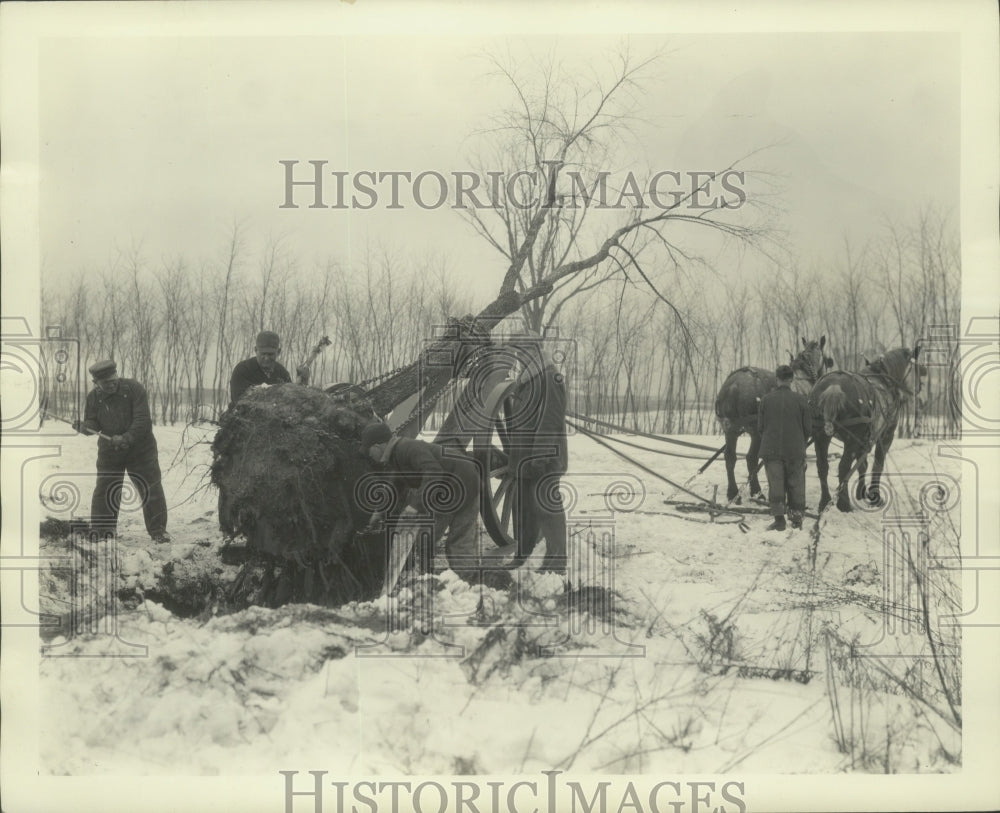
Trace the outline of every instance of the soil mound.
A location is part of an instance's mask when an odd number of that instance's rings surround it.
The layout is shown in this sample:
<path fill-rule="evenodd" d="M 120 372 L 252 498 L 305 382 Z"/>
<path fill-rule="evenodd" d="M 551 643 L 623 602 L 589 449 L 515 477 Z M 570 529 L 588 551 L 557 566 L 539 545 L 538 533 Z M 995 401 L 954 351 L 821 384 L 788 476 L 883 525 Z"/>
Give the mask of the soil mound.
<path fill-rule="evenodd" d="M 328 604 L 375 596 L 381 586 L 385 556 L 380 549 L 372 551 L 373 539 L 356 533 L 365 525 L 371 513 L 354 496 L 355 486 L 373 468 L 359 447 L 361 429 L 373 418 L 369 407 L 341 402 L 318 390 L 291 384 L 250 389 L 222 419 L 213 444 L 212 482 L 220 489 L 220 526 L 229 534 L 244 536 L 255 561 L 248 561 L 246 571 L 266 569 L 260 578 L 237 579 L 236 587 L 255 585 L 250 602 L 274 605 L 297 600 Z"/>

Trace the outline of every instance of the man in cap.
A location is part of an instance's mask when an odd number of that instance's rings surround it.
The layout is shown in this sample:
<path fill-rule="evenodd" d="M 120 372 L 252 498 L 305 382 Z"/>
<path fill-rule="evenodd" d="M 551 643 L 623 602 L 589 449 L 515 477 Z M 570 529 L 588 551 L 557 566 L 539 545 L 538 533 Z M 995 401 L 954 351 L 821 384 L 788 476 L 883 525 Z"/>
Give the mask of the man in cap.
<path fill-rule="evenodd" d="M 117 524 L 124 476 L 128 474 L 141 498 L 146 530 L 155 542 L 169 542 L 170 538 L 166 531 L 167 509 L 146 390 L 136 380 L 118 377 L 116 363 L 110 359 L 95 363 L 89 369 L 95 387 L 87 396 L 83 421 L 76 421 L 73 428 L 84 434 L 98 434 L 97 483 L 92 497 L 91 520 L 94 526 Z"/>
<path fill-rule="evenodd" d="M 255 355 L 237 364 L 232 373 L 230 384 L 231 401 L 230 408 L 234 405 L 250 387 L 263 384 L 291 383 L 291 377 L 286 368 L 276 360 L 281 351 L 278 333 L 266 330 L 258 334 L 255 344 Z M 297 369 L 297 382 L 304 384 L 308 383 L 309 372 L 308 367 L 304 366 Z"/>
<path fill-rule="evenodd" d="M 805 503 L 805 455 L 807 443 L 811 433 L 811 420 L 806 397 L 790 389 L 795 373 L 789 365 L 781 365 L 775 370 L 779 386 L 762 397 L 758 413 L 758 428 L 761 434 L 760 456 L 764 463 L 768 484 L 770 507 L 774 520 L 767 530 L 786 531 L 785 515 L 786 501 L 793 528 L 801 528 Z"/>
<path fill-rule="evenodd" d="M 415 439 L 394 437 L 386 423 L 374 422 L 364 428 L 361 439 L 362 451 L 389 474 L 398 490 L 411 489 L 410 506 L 417 508 L 417 514 L 434 515 L 434 541 L 439 540 L 447 528 L 448 533 L 445 546 L 449 566 L 466 582 L 475 583 L 478 579 L 478 554 L 477 525 L 480 489 L 479 473 L 475 462 L 462 451 Z"/>
<path fill-rule="evenodd" d="M 276 332 L 265 330 L 258 334 L 255 343 L 255 355 L 238 363 L 233 370 L 230 382 L 230 410 L 251 387 L 264 384 L 271 385 L 282 383 L 291 383 L 291 376 L 285 367 L 276 360 L 281 351 L 280 338 Z M 232 537 L 235 532 L 224 492 L 220 491 L 218 502 L 218 516 L 220 527 L 227 537 Z M 307 365 L 301 365 L 297 370 L 297 382 L 306 385 L 309 379 L 309 369 Z"/>

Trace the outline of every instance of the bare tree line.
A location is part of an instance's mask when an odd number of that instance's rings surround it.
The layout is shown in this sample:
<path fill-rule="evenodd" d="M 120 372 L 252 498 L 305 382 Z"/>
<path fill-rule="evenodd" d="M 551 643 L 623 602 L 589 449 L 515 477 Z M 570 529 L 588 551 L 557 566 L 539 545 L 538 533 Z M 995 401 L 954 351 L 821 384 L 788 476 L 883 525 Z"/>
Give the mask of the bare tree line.
<path fill-rule="evenodd" d="M 47 409 L 63 420 L 78 416 L 89 381 L 85 368 L 99 358 L 115 358 L 122 376 L 138 378 L 148 389 L 154 421 L 163 424 L 216 418 L 229 406 L 229 376 L 236 363 L 252 354 L 256 334 L 265 328 L 278 332 L 282 341 L 281 361 L 292 373 L 325 334 L 332 342 L 312 365 L 312 382 L 317 385 L 343 381 L 359 381 L 414 361 L 436 325 L 469 307 L 441 257 L 407 263 L 385 251 L 371 251 L 349 270 L 332 260 L 319 267 L 305 267 L 281 240 L 270 240 L 257 251 L 250 250 L 243 228 L 234 225 L 220 258 L 193 264 L 182 256 L 153 265 L 136 248 L 121 253 L 103 271 L 78 273 L 67 286 L 43 288 L 42 314 L 45 325 L 61 325 L 63 337 L 79 340 L 83 368 L 79 377 L 48 382 Z"/>
<path fill-rule="evenodd" d="M 959 256 L 954 224 L 936 210 L 926 210 L 907 226 L 887 222 L 881 239 L 858 248 L 845 241 L 843 254 L 800 269 L 781 268 L 724 286 L 719 281 L 680 276 L 670 295 L 684 322 L 644 287 L 609 284 L 568 300 L 558 315 L 558 336 L 575 342 L 572 388 L 578 411 L 643 431 L 705 434 L 717 432 L 712 399 L 727 372 L 745 364 L 773 366 L 797 351 L 801 337 L 828 336 L 828 347 L 840 369 L 859 369 L 864 359 L 894 346 L 915 344 L 934 325 L 958 324 Z M 307 269 L 280 241 L 269 241 L 254 255 L 236 226 L 219 261 L 192 265 L 182 258 L 151 266 L 133 249 L 99 274 L 80 275 L 66 288 L 44 290 L 44 323 L 62 325 L 64 335 L 79 338 L 84 362 L 113 356 L 124 375 L 140 378 L 150 391 L 155 421 L 165 424 L 217 417 L 228 404 L 228 376 L 235 363 L 251 354 L 255 333 L 267 327 L 282 335 L 284 364 L 292 369 L 326 332 L 334 343 L 313 364 L 313 383 L 362 380 L 413 362 L 431 336 L 432 327 L 469 310 L 469 297 L 463 296 L 440 256 L 409 265 L 386 249 L 370 250 L 350 272 L 334 261 Z M 910 405 L 900 430 L 912 435 L 918 416 L 923 430 L 952 435 L 961 421 L 951 404 L 947 370 L 932 367 L 923 387 L 919 417 Z M 64 418 L 73 414 L 81 394 L 67 384 L 50 404 Z M 534 324 L 539 317 L 534 311 L 511 318 Z"/>
<path fill-rule="evenodd" d="M 801 337 L 816 339 L 825 334 L 837 368 L 856 371 L 880 352 L 929 337 L 934 326 L 959 325 L 960 258 L 956 224 L 932 207 L 904 226 L 887 221 L 880 237 L 858 248 L 845 240 L 843 254 L 800 268 L 773 267 L 773 272 L 723 285 L 719 280 L 680 278 L 669 293 L 688 330 L 682 330 L 674 313 L 636 288 L 595 292 L 567 306 L 568 335 L 576 341 L 578 353 L 576 403 L 581 412 L 641 431 L 700 434 L 717 432 L 713 400 L 727 373 L 744 365 L 771 367 L 784 362 L 801 347 Z M 950 369 L 932 365 L 923 381 L 920 405 L 908 404 L 901 421 L 900 433 L 908 437 L 918 430 L 939 435 L 955 435 L 960 425 L 957 399 L 952 398 Z M 957 347 L 947 347 L 947 357 L 955 364 Z"/>
<path fill-rule="evenodd" d="M 933 326 L 958 322 L 959 255 L 954 223 L 932 208 L 909 224 L 886 222 L 882 236 L 860 246 L 845 239 L 841 255 L 794 267 L 772 239 L 773 214 L 753 183 L 743 191 L 744 206 L 720 196 L 717 205 L 693 207 L 719 176 L 743 166 L 744 160 L 721 160 L 705 182 L 680 189 L 669 204 L 651 208 L 629 199 L 610 206 L 586 205 L 597 188 L 626 199 L 632 173 L 606 173 L 600 168 L 629 166 L 619 147 L 633 135 L 645 88 L 659 57 L 637 58 L 625 47 L 586 75 L 552 57 L 524 64 L 512 56 L 491 60 L 495 79 L 508 88 L 510 99 L 478 141 L 480 169 L 501 168 L 508 178 L 521 178 L 521 206 L 504 196 L 491 208 L 465 211 L 470 228 L 495 249 L 507 271 L 496 297 L 474 315 L 476 332 L 503 331 L 508 320 L 537 330 L 555 328 L 578 345 L 575 391 L 580 409 L 637 428 L 666 432 L 715 432 L 712 399 L 728 370 L 747 364 L 771 367 L 798 349 L 800 337 L 827 336 L 840 367 L 858 370 L 865 355 L 903 344 L 911 346 Z M 471 294 L 461 295 L 441 257 L 415 261 L 373 248 L 348 268 L 332 260 L 321 266 L 305 266 L 280 238 L 250 250 L 243 228 L 234 226 L 219 257 L 193 265 L 186 257 L 150 265 L 137 250 L 122 252 L 105 270 L 82 272 L 66 288 L 43 291 L 44 323 L 63 325 L 65 335 L 79 337 L 83 358 L 115 357 L 124 375 L 136 375 L 149 386 L 160 423 L 218 416 L 228 404 L 228 377 L 234 364 L 251 354 L 256 332 L 267 327 L 282 335 L 284 366 L 293 369 L 325 333 L 334 342 L 313 365 L 313 382 L 360 381 L 405 366 L 371 393 L 377 407 L 388 410 L 416 391 L 421 374 L 416 363 L 436 324 L 471 311 Z M 771 271 L 724 282 L 705 257 L 728 246 L 754 249 L 771 264 Z M 928 381 L 929 412 L 950 419 L 943 376 Z M 80 401 L 65 385 L 54 393 L 64 412 Z M 448 370 L 429 372 L 422 384 L 444 384 Z M 903 433 L 911 431 L 915 416 L 907 412 Z"/>

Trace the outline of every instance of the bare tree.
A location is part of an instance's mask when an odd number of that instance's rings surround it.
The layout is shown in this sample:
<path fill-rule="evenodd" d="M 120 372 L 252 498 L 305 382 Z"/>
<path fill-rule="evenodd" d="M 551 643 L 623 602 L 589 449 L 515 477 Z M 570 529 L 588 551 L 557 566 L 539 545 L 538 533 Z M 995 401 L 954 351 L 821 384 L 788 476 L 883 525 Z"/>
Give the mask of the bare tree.
<path fill-rule="evenodd" d="M 228 406 L 229 396 L 228 388 L 229 380 L 229 372 L 232 367 L 232 339 L 228 332 L 230 318 L 232 313 L 232 294 L 237 266 L 243 246 L 241 231 L 239 223 L 234 223 L 230 235 L 228 250 L 221 277 L 214 292 L 218 329 L 215 346 L 215 369 L 213 379 L 214 406 L 216 414 L 220 413 Z"/>
<path fill-rule="evenodd" d="M 183 261 L 179 259 L 172 264 L 164 267 L 156 277 L 156 281 L 162 308 L 163 334 L 162 351 L 159 356 L 163 369 L 160 378 L 160 414 L 162 422 L 176 423 L 180 414 L 183 385 L 181 375 L 186 350 L 184 313 L 191 305 L 188 287 L 188 273 Z"/>
<path fill-rule="evenodd" d="M 580 293 L 613 278 L 636 280 L 669 307 L 674 308 L 640 258 L 649 249 L 661 257 L 650 265 L 668 276 L 694 261 L 694 254 L 685 245 L 685 235 L 691 228 L 754 244 L 763 234 L 759 226 L 746 224 L 732 201 L 712 207 L 694 209 L 695 199 L 706 194 L 709 179 L 654 210 L 636 203 L 633 190 L 623 185 L 614 201 L 602 209 L 603 219 L 584 232 L 584 223 L 594 218 L 589 204 L 608 179 L 594 168 L 609 146 L 627 135 L 630 118 L 643 74 L 655 60 L 636 60 L 627 50 L 618 55 L 607 80 L 583 84 L 561 73 L 556 65 L 543 65 L 535 80 L 525 78 L 497 59 L 493 66 L 509 86 L 514 104 L 499 114 L 493 130 L 494 148 L 490 155 L 504 170 L 517 169 L 507 182 L 506 195 L 495 202 L 495 221 L 490 221 L 477 209 L 466 211 L 472 225 L 502 256 L 508 267 L 497 296 L 466 325 L 472 332 L 487 333 L 506 317 L 520 311 L 531 327 L 544 327 L 546 307 L 555 308 L 564 296 Z M 418 388 L 419 375 L 415 365 L 373 392 L 376 408 L 387 409 Z M 422 382 L 433 387 L 448 379 L 448 372 L 426 374 Z M 723 163 L 715 175 L 734 170 L 735 163 Z"/>
<path fill-rule="evenodd" d="M 186 288 L 185 302 L 178 317 L 181 325 L 180 339 L 183 350 L 181 360 L 184 377 L 189 393 L 190 407 L 189 420 L 202 419 L 201 408 L 206 399 L 206 384 L 208 373 L 208 358 L 212 343 L 212 329 L 215 325 L 207 269 L 203 266 Z"/>

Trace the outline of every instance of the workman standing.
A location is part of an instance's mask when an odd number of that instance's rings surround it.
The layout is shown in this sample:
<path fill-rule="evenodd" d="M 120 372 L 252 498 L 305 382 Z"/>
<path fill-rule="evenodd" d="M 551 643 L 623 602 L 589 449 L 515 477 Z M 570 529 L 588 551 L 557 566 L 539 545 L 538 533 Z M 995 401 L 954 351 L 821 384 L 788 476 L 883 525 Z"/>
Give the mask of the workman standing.
<path fill-rule="evenodd" d="M 568 460 L 566 417 L 567 392 L 564 377 L 555 364 L 547 342 L 535 334 L 522 334 L 512 338 L 511 343 L 518 351 L 522 367 L 513 396 L 509 424 L 509 465 L 516 482 L 516 519 L 515 536 L 518 542 L 517 559 L 522 562 L 531 555 L 540 540 L 545 538 L 545 554 L 539 570 L 565 574 L 567 562 L 567 522 L 560 491 L 560 477 L 567 472 Z"/>
<path fill-rule="evenodd" d="M 761 398 L 758 414 L 758 429 L 761 435 L 760 454 L 767 474 L 770 509 L 775 521 L 766 530 L 786 531 L 785 513 L 786 503 L 793 528 L 801 528 L 805 506 L 805 456 L 807 443 L 811 433 L 811 420 L 807 397 L 790 389 L 795 373 L 789 365 L 781 365 L 776 369 L 777 387 Z"/>
<path fill-rule="evenodd" d="M 171 542 L 166 530 L 167 509 L 146 390 L 138 381 L 118 376 L 116 364 L 112 359 L 96 362 L 89 369 L 95 387 L 87 396 L 83 421 L 74 421 L 73 428 L 84 434 L 98 434 L 97 483 L 92 497 L 91 521 L 94 526 L 117 525 L 124 477 L 128 474 L 141 499 L 146 530 L 154 541 L 161 543 Z"/>
<path fill-rule="evenodd" d="M 280 337 L 276 332 L 265 330 L 258 334 L 255 343 L 255 355 L 240 362 L 234 367 L 230 382 L 230 392 L 231 398 L 229 409 L 233 407 L 250 387 L 266 384 L 271 385 L 291 382 L 291 377 L 287 369 L 276 360 L 281 351 Z M 235 531 L 224 492 L 220 491 L 218 501 L 218 517 L 220 528 L 228 539 L 234 535 Z M 304 385 L 309 382 L 309 366 L 304 364 L 297 368 L 297 382 Z"/>

